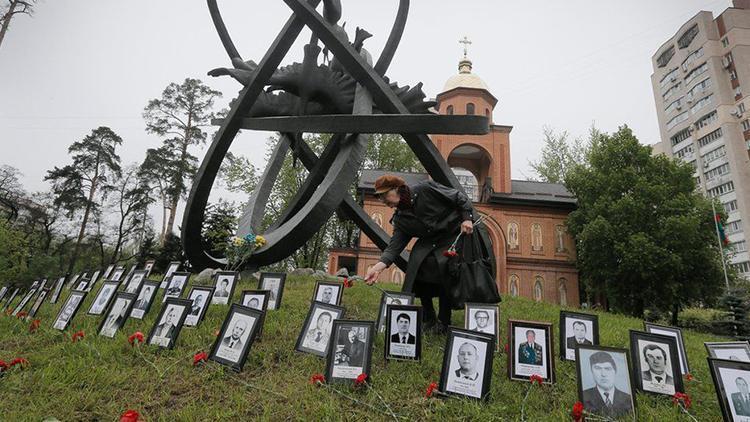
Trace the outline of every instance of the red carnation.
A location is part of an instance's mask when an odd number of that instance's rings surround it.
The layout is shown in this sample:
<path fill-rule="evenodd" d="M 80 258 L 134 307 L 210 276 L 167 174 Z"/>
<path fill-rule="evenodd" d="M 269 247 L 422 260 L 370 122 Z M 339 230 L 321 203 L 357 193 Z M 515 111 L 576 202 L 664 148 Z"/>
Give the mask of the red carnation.
<path fill-rule="evenodd" d="M 12 360 L 8 366 L 8 367 L 12 367 L 16 365 L 20 365 L 22 369 L 23 368 L 27 367 L 29 364 L 28 360 L 24 358 L 16 358 Z"/>
<path fill-rule="evenodd" d="M 686 376 L 685 377 L 687 381 L 692 381 L 694 380 L 694 376 L 693 378 L 692 374 L 688 373 L 684 375 Z"/>
<path fill-rule="evenodd" d="M 144 340 L 144 334 L 139 331 L 128 337 L 128 341 L 133 347 L 136 343 L 136 341 L 141 344 Z"/>
<path fill-rule="evenodd" d="M 345 277 L 343 280 L 343 284 L 345 288 L 348 288 L 353 287 L 353 281 L 352 281 L 348 278 Z"/>
<path fill-rule="evenodd" d="M 508 352 L 509 354 L 509 344 L 505 344 L 504 348 L 505 350 L 506 355 Z"/>
<path fill-rule="evenodd" d="M 39 328 L 41 321 L 38 319 L 36 319 L 32 321 L 29 327 L 29 332 L 33 333 L 34 332 Z"/>
<path fill-rule="evenodd" d="M 691 400 L 690 396 L 686 393 L 676 392 L 678 393 L 675 393 L 672 399 L 674 405 L 679 405 L 681 401 L 683 407 L 686 409 L 690 408 L 692 403 Z"/>
<path fill-rule="evenodd" d="M 425 397 L 428 398 L 432 397 L 433 393 L 437 390 L 438 386 L 439 385 L 435 382 L 431 382 L 428 386 L 425 395 Z"/>
<path fill-rule="evenodd" d="M 138 422 L 140 417 L 139 413 L 134 410 L 127 410 L 121 415 L 120 422 Z"/>
<path fill-rule="evenodd" d="M 9 369 L 10 366 L 5 362 L 1 360 L 0 361 L 0 373 L 1 373 Z"/>
<path fill-rule="evenodd" d="M 364 386 L 368 377 L 367 374 L 363 373 L 356 377 L 354 384 L 356 386 L 354 387 L 363 386 Z"/>
<path fill-rule="evenodd" d="M 443 252 L 443 256 L 450 258 L 458 256 L 456 251 L 452 249 L 449 249 Z"/>
<path fill-rule="evenodd" d="M 73 334 L 71 338 L 72 342 L 75 342 L 84 338 L 85 334 L 83 330 L 81 330 Z"/>
<path fill-rule="evenodd" d="M 20 319 L 25 317 L 29 314 L 27 312 L 23 311 L 16 313 L 16 317 Z"/>
<path fill-rule="evenodd" d="M 530 376 L 530 379 L 529 379 L 532 384 L 536 382 L 537 383 L 540 385 L 544 384 L 543 383 L 543 378 L 540 376 L 536 374 L 534 374 Z"/>
<path fill-rule="evenodd" d="M 573 405 L 572 412 L 571 414 L 574 421 L 578 422 L 583 421 L 583 418 L 584 406 L 582 402 L 578 401 Z"/>
<path fill-rule="evenodd" d="M 202 362 L 206 362 L 208 358 L 208 355 L 204 352 L 199 352 L 194 355 L 193 360 L 193 366 L 197 366 L 198 364 Z"/>
<path fill-rule="evenodd" d="M 325 383 L 325 379 L 324 375 L 320 374 L 314 374 L 310 379 L 310 383 L 314 385 L 319 386 Z"/>

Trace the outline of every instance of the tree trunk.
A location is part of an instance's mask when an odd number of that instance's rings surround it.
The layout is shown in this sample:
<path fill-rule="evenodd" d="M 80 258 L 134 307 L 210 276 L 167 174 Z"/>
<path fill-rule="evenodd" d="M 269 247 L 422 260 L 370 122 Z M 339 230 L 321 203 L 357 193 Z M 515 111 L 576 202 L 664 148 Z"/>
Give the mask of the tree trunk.
<path fill-rule="evenodd" d="M 7 14 L 3 18 L 2 26 L 0 28 L 0 46 L 1 46 L 5 35 L 9 27 L 10 22 L 13 16 L 14 11 L 18 4 L 17 0 L 11 0 L 9 8 Z"/>
<path fill-rule="evenodd" d="M 678 304 L 676 302 L 673 307 L 672 313 L 671 324 L 676 327 L 678 324 L 678 317 L 680 308 Z"/>
<path fill-rule="evenodd" d="M 91 185 L 81 226 L 77 240 L 68 267 L 68 273 L 72 273 L 79 253 L 80 245 L 83 239 L 91 208 L 95 194 L 99 177 L 98 178 L 99 166 L 99 154 L 97 154 L 96 166 L 94 175 L 91 181 Z"/>

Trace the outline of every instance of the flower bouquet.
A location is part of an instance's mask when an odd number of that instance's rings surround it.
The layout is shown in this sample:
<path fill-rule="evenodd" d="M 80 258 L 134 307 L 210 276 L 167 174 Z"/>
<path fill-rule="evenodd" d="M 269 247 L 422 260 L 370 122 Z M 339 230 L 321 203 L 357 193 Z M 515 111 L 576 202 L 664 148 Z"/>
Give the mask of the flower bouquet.
<path fill-rule="evenodd" d="M 226 250 L 227 266 L 226 270 L 233 271 L 239 271 L 247 261 L 253 253 L 256 250 L 265 245 L 266 241 L 264 236 L 251 234 L 241 237 L 233 236 L 230 240 Z"/>

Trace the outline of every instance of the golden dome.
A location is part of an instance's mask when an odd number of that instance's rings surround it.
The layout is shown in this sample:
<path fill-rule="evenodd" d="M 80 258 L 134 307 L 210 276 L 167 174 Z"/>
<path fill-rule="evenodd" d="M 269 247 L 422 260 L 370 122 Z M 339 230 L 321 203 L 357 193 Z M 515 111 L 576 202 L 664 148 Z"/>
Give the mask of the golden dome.
<path fill-rule="evenodd" d="M 459 63 L 459 73 L 450 77 L 446 82 L 443 89 L 444 92 L 457 88 L 466 88 L 481 89 L 489 91 L 489 87 L 486 84 L 478 75 L 472 73 L 472 62 L 466 58 L 464 58 Z"/>

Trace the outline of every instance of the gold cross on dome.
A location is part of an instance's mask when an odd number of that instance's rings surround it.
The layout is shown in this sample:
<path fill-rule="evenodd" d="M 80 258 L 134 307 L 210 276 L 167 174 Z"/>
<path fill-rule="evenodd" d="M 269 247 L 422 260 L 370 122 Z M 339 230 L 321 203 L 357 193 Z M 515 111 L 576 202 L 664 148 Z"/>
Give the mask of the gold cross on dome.
<path fill-rule="evenodd" d="M 460 43 L 464 45 L 463 50 L 464 48 L 464 58 L 467 58 L 468 49 L 468 45 L 471 45 L 472 43 L 468 38 L 467 36 L 464 36 L 463 39 L 459 40 L 459 44 Z"/>

